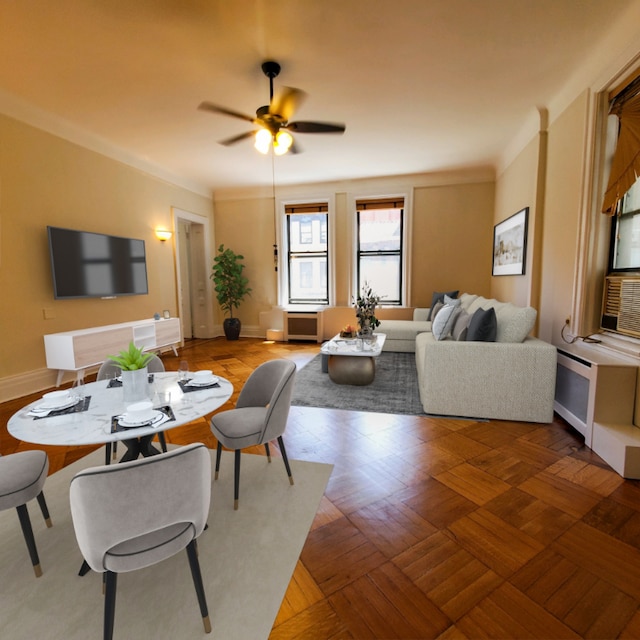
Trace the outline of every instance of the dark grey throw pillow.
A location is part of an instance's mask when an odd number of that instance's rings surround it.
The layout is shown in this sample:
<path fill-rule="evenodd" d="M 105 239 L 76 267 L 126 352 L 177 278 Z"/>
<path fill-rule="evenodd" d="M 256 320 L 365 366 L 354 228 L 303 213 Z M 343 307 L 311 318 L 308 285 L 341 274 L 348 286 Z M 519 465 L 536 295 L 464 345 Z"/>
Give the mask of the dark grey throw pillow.
<path fill-rule="evenodd" d="M 459 291 L 455 290 L 456 291 L 442 292 L 433 292 L 432 296 L 432 300 L 429 313 L 427 319 L 429 322 L 434 318 L 432 318 L 434 307 L 438 301 L 444 305 L 444 299 L 445 295 L 453 299 L 457 298 Z"/>
<path fill-rule="evenodd" d="M 488 309 L 478 309 L 472 316 L 468 327 L 466 341 L 480 341 L 495 342 L 497 333 L 497 321 L 495 311 L 492 307 Z"/>

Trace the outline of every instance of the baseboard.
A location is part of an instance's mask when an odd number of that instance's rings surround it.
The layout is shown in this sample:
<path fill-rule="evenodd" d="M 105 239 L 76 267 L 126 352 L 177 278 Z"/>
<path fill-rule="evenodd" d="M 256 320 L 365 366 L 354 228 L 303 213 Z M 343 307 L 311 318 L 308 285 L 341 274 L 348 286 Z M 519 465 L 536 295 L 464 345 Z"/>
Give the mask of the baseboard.
<path fill-rule="evenodd" d="M 8 401 L 50 388 L 55 387 L 57 375 L 57 371 L 44 368 L 20 374 L 5 377 L 0 380 L 0 402 Z M 70 379 L 75 375 L 70 372 Z"/>

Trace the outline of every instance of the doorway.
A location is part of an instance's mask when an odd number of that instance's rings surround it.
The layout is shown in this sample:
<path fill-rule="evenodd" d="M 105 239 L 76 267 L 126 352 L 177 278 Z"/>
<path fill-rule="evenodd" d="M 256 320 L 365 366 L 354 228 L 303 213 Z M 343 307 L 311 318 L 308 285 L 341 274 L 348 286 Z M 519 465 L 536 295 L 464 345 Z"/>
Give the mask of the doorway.
<path fill-rule="evenodd" d="M 209 220 L 204 216 L 173 208 L 174 226 L 177 235 L 176 244 L 176 261 L 178 300 L 178 305 L 181 321 L 183 339 L 198 338 L 214 338 L 212 283 L 209 277 L 211 265 L 211 257 L 209 227 Z"/>

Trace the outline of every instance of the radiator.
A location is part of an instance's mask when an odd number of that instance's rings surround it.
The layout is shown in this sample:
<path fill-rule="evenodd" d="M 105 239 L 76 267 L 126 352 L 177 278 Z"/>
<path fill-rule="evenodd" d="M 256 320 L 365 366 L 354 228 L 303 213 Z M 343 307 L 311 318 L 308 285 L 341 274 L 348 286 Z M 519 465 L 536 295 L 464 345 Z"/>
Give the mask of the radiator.
<path fill-rule="evenodd" d="M 322 312 L 298 312 L 286 311 L 284 320 L 285 335 L 284 337 L 285 341 L 293 340 L 321 342 L 323 338 L 322 323 Z"/>

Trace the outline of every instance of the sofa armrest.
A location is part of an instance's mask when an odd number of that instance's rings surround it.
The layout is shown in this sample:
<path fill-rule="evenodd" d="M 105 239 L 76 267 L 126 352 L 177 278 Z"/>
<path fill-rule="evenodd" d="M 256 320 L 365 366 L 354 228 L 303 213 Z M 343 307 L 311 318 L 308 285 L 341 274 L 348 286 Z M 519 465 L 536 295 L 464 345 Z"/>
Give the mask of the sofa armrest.
<path fill-rule="evenodd" d="M 426 413 L 511 420 L 523 420 L 537 422 L 550 422 L 553 418 L 553 407 L 557 361 L 556 347 L 537 338 L 529 337 L 520 343 L 436 341 L 432 334 L 420 334 L 416 340 L 416 359 L 421 397 Z"/>

